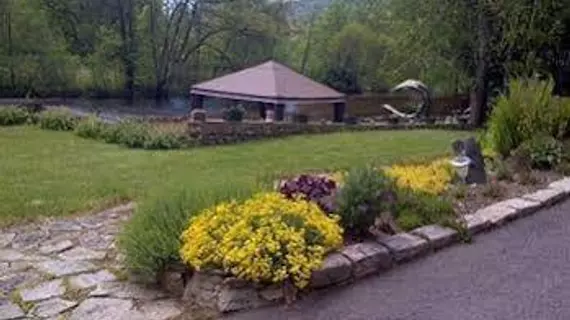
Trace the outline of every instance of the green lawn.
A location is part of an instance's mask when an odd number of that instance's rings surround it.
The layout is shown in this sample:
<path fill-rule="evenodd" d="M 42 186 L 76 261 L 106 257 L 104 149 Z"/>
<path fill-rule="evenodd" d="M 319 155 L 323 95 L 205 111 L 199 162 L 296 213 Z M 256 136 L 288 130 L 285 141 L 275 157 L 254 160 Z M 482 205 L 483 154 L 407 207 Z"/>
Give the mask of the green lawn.
<path fill-rule="evenodd" d="M 322 169 L 342 169 L 353 165 L 369 163 L 382 164 L 418 157 L 433 156 L 447 152 L 453 139 L 466 133 L 439 131 L 389 131 L 335 134 L 318 136 L 304 136 L 232 146 L 204 148 L 179 151 L 136 151 L 79 138 L 70 133 L 44 131 L 31 127 L 0 127 L 0 225 L 43 216 L 65 215 L 100 208 L 125 199 L 133 199 L 139 202 L 149 197 L 173 192 L 182 188 L 193 190 L 215 188 L 232 181 L 250 183 L 275 173 L 288 173 Z"/>

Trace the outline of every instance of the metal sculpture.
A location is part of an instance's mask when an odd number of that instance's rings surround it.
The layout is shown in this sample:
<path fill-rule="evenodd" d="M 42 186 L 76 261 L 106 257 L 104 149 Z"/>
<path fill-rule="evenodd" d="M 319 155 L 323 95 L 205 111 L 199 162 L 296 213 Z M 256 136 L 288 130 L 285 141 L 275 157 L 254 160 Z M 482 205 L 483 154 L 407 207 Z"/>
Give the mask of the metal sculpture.
<path fill-rule="evenodd" d="M 384 108 L 394 115 L 398 117 L 410 120 L 414 120 L 422 117 L 426 117 L 429 110 L 432 104 L 432 98 L 430 90 L 425 84 L 420 81 L 411 79 L 403 82 L 395 87 L 391 89 L 391 92 L 410 91 L 420 95 L 421 102 L 417 109 L 415 113 L 405 113 L 398 110 L 392 106 L 387 104 L 382 105 Z"/>

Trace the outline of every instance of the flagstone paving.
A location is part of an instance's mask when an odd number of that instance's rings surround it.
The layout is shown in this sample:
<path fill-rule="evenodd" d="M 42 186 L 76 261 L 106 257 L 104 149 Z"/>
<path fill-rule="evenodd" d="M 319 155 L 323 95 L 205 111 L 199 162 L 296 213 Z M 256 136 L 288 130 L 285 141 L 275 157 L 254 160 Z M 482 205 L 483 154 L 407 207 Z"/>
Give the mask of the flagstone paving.
<path fill-rule="evenodd" d="M 176 299 L 170 298 L 164 292 L 138 284 L 119 280 L 124 278 L 124 270 L 120 269 L 121 262 L 115 246 L 115 238 L 122 224 L 129 218 L 133 208 L 131 203 L 92 215 L 67 219 L 50 220 L 39 223 L 14 227 L 0 231 L 0 320 L 32 319 L 131 320 L 166 320 L 181 316 L 182 308 Z"/>

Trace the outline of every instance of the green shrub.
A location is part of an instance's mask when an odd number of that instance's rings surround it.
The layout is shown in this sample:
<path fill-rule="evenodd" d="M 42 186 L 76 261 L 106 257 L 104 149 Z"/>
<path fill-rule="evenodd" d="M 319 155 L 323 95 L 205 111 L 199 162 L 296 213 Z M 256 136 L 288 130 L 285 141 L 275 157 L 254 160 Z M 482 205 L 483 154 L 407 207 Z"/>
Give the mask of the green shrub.
<path fill-rule="evenodd" d="M 570 99 L 556 98 L 552 96 L 553 81 L 543 82 L 535 80 L 515 80 L 510 83 L 509 94 L 499 98 L 491 114 L 489 122 L 489 138 L 495 151 L 503 156 L 507 156 L 523 142 L 531 139 L 538 134 L 544 133 L 556 138 L 561 138 L 566 134 L 570 118 Z"/>
<path fill-rule="evenodd" d="M 402 189 L 398 191 L 398 200 L 396 206 L 396 221 L 399 226 L 406 231 L 409 231 L 425 225 L 436 224 L 444 224 L 456 218 L 454 208 L 452 202 L 445 197 L 407 190 Z"/>
<path fill-rule="evenodd" d="M 529 157 L 531 167 L 535 169 L 546 170 L 552 169 L 560 163 L 561 163 L 563 156 L 563 146 L 561 142 L 547 135 L 539 135 L 522 143 L 518 148 L 516 152 L 521 155 Z"/>
<path fill-rule="evenodd" d="M 134 120 L 126 120 L 119 123 L 116 128 L 113 129 L 108 133 L 110 137 L 109 140 L 116 140 L 116 142 L 127 147 L 132 148 L 144 148 L 146 141 L 148 141 L 150 137 L 150 130 L 148 124 L 140 121 Z"/>
<path fill-rule="evenodd" d="M 61 131 L 69 131 L 73 130 L 78 122 L 78 117 L 73 114 L 69 109 L 61 107 L 62 108 L 53 108 L 39 114 L 38 121 L 40 128 L 48 130 Z"/>
<path fill-rule="evenodd" d="M 180 149 L 183 145 L 183 139 L 179 136 L 174 133 L 168 132 L 156 132 L 149 135 L 144 144 L 144 149 L 155 150 L 159 150 Z"/>
<path fill-rule="evenodd" d="M 11 106 L 6 107 L 0 107 L 0 126 L 6 126 L 21 125 L 27 122 L 29 117 L 29 113 L 25 109 Z"/>
<path fill-rule="evenodd" d="M 243 107 L 242 105 L 235 105 L 229 107 L 224 110 L 224 118 L 226 121 L 241 122 L 244 118 L 246 111 Z"/>
<path fill-rule="evenodd" d="M 119 247 L 124 254 L 127 268 L 134 273 L 147 277 L 151 281 L 169 265 L 180 262 L 180 256 L 179 252 L 181 245 L 180 237 L 183 231 L 187 228 L 190 217 L 199 212 L 218 203 L 232 199 L 241 200 L 249 197 L 256 192 L 263 189 L 263 187 L 238 183 L 220 183 L 217 188 L 205 190 L 189 190 L 179 191 L 173 195 L 165 190 L 165 195 L 157 195 L 137 208 L 133 217 L 126 225 L 119 237 Z"/>
<path fill-rule="evenodd" d="M 80 137 L 90 139 L 103 139 L 106 128 L 107 130 L 107 125 L 96 116 L 90 116 L 85 118 L 78 122 L 75 128 L 75 134 Z"/>
<path fill-rule="evenodd" d="M 352 235 L 364 235 L 368 233 L 369 227 L 373 225 L 376 217 L 381 213 L 389 208 L 390 203 L 383 201 L 383 196 L 385 192 L 393 190 L 393 181 L 382 172 L 371 166 L 353 168 L 349 171 L 345 178 L 344 183 L 337 196 L 337 212 L 341 219 L 341 223 L 345 230 Z"/>

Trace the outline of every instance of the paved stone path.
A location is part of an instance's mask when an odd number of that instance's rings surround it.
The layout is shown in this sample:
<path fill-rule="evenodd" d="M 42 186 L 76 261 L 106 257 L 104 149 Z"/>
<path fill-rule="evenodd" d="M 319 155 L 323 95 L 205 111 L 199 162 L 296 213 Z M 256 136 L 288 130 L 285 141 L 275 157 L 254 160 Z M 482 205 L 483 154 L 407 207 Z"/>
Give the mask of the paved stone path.
<path fill-rule="evenodd" d="M 21 226 L 0 231 L 0 320 L 30 319 L 111 320 L 166 320 L 181 316 L 182 309 L 176 300 L 168 298 L 163 292 L 120 280 L 124 278 L 124 271 L 121 266 L 121 257 L 117 252 L 115 246 L 115 238 L 123 222 L 129 218 L 132 211 L 132 203 L 92 215 L 67 219 L 51 220 L 38 224 Z"/>

